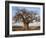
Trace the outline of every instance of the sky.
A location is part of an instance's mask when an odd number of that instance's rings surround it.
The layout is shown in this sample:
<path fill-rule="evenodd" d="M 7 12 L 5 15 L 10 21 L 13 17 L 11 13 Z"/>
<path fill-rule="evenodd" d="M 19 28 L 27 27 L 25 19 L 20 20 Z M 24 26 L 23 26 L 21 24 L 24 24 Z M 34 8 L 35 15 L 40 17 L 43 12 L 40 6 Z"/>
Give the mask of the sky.
<path fill-rule="evenodd" d="M 40 15 L 40 8 L 38 7 L 20 7 L 12 6 L 12 16 L 15 16 L 17 11 L 19 11 L 17 9 L 21 10 L 21 9 L 25 8 L 26 10 L 30 12 L 31 11 L 33 11 L 35 14 L 35 12 Z"/>

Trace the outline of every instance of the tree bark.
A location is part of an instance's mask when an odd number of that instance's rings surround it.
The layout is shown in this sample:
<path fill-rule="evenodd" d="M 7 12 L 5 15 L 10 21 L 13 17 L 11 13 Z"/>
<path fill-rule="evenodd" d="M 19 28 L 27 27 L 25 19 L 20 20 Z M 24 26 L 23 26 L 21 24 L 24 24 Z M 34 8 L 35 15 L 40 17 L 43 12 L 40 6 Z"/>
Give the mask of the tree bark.
<path fill-rule="evenodd" d="M 28 23 L 24 23 L 24 30 L 28 30 L 29 28 L 29 27 Z"/>

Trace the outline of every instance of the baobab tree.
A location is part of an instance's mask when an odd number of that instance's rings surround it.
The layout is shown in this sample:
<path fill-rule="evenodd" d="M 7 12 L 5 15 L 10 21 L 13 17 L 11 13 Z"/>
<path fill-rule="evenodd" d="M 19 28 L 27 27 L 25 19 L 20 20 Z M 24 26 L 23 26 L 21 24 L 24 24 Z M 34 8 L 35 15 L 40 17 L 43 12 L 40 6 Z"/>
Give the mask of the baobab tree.
<path fill-rule="evenodd" d="M 24 29 L 22 30 L 28 30 L 29 28 L 29 23 L 32 22 L 32 14 L 26 11 L 28 10 L 24 9 L 21 9 L 23 10 L 18 10 L 21 12 L 16 13 L 16 16 L 14 16 L 15 22 L 20 21 L 24 23 Z"/>

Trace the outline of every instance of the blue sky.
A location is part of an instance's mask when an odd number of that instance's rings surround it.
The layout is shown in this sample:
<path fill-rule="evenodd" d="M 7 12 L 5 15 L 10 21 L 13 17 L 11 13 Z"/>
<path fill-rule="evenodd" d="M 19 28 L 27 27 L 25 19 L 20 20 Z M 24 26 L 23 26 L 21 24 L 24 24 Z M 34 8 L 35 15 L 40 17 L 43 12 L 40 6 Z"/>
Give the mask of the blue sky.
<path fill-rule="evenodd" d="M 28 11 L 32 11 L 38 13 L 40 16 L 40 8 L 38 7 L 20 7 L 12 6 L 12 16 L 15 16 L 17 11 L 17 9 L 21 9 L 20 10 L 24 8 Z"/>

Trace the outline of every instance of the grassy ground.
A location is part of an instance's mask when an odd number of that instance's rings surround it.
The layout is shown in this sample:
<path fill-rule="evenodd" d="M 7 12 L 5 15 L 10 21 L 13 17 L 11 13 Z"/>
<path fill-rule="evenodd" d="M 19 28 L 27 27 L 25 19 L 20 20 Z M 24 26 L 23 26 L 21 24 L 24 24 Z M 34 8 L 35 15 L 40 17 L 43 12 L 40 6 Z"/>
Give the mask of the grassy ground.
<path fill-rule="evenodd" d="M 24 27 L 20 26 L 19 27 L 13 26 L 12 29 L 12 31 L 25 31 L 27 30 L 26 29 L 24 30 Z M 30 26 L 28 30 L 27 31 L 30 30 L 40 30 L 40 26 Z"/>

